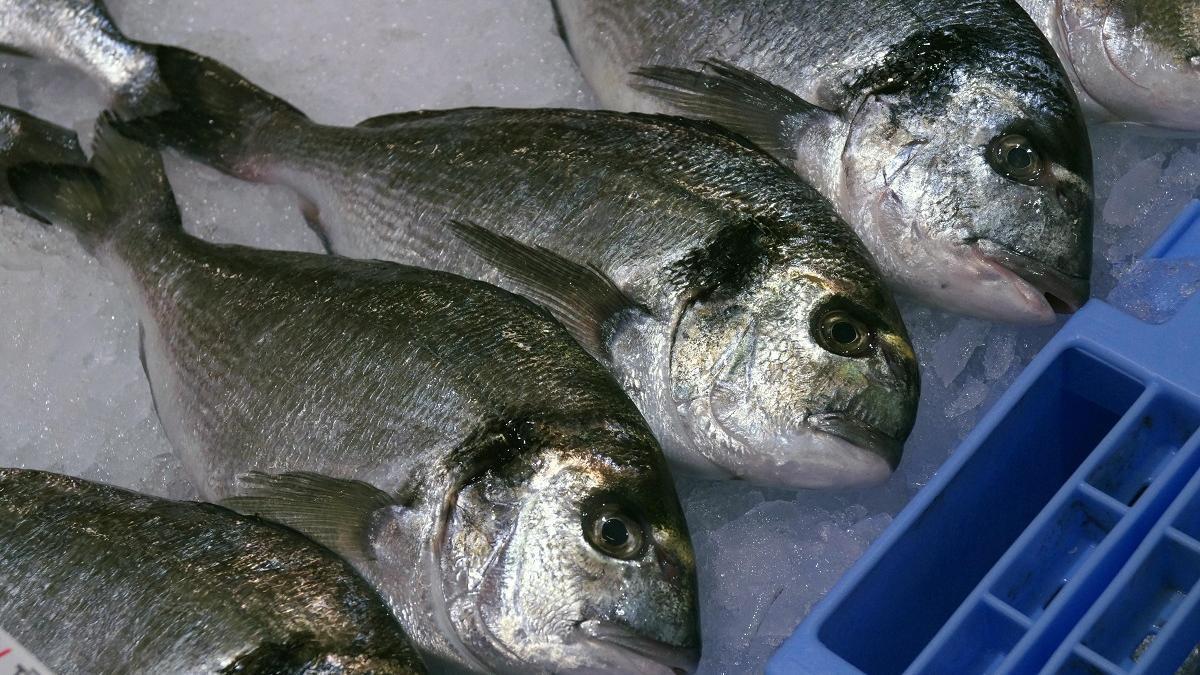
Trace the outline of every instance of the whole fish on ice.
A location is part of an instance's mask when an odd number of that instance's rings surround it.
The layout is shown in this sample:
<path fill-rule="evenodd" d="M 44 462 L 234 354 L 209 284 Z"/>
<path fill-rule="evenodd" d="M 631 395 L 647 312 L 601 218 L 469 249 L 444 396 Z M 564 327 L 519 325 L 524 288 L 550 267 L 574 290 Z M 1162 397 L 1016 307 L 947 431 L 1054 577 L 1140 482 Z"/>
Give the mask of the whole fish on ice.
<path fill-rule="evenodd" d="M 1044 323 L 1081 305 L 1088 297 L 1092 247 L 1092 168 L 1088 134 L 1072 87 L 1051 46 L 1013 0 L 927 0 L 916 4 L 894 0 L 554 0 L 569 47 L 603 104 L 616 109 L 683 113 L 714 120 L 741 133 L 789 164 L 834 203 L 839 213 L 855 228 L 891 282 L 899 289 L 952 310 L 1005 321 Z"/>
<path fill-rule="evenodd" d="M 293 526 L 346 557 L 385 599 L 427 662 L 475 672 L 671 672 L 693 668 L 699 647 L 694 559 L 686 526 L 662 453 L 636 409 L 613 380 L 545 311 L 506 291 L 449 274 L 383 262 L 210 244 L 185 233 L 158 152 L 120 136 L 107 116 L 98 129 L 93 168 L 26 163 L 7 170 L 9 184 L 21 208 L 70 229 L 129 288 L 142 325 L 142 356 L 162 426 L 204 496 Z"/>
<path fill-rule="evenodd" d="M 876 483 L 891 475 L 914 420 L 919 386 L 915 360 L 902 321 L 866 250 L 826 201 L 784 167 L 713 125 L 678 119 L 575 110 L 465 109 L 387 115 L 350 128 L 323 126 L 213 60 L 171 46 L 135 45 L 126 51 L 154 54 L 156 83 L 178 101 L 178 108 L 127 123 L 130 134 L 177 148 L 239 177 L 291 185 L 303 196 L 308 216 L 333 252 L 424 265 L 506 285 L 543 303 L 613 372 L 648 420 L 675 465 L 700 474 L 794 487 L 825 487 Z M 99 20 L 81 22 L 70 40 L 83 45 Z M 113 88 L 117 102 L 141 94 Z"/>

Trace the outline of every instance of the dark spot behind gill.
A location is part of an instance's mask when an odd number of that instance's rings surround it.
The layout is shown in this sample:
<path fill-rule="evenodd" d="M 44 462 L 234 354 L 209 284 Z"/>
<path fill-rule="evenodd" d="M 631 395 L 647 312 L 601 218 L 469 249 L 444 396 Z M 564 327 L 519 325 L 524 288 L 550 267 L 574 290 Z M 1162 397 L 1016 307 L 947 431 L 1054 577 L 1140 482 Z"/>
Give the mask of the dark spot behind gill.
<path fill-rule="evenodd" d="M 746 219 L 721 229 L 702 246 L 691 251 L 669 269 L 669 279 L 677 288 L 694 289 L 698 288 L 709 289 L 721 288 L 728 292 L 741 287 L 768 257 L 768 252 L 763 243 L 764 229 L 753 220 Z"/>

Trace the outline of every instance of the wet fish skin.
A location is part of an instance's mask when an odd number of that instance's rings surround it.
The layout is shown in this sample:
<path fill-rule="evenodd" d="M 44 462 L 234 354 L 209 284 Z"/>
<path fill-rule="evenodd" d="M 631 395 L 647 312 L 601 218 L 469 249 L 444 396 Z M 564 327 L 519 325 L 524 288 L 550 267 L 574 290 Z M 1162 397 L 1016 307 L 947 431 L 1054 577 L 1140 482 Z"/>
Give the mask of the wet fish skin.
<path fill-rule="evenodd" d="M 9 51 L 65 62 L 83 71 L 113 94 L 113 101 L 123 112 L 145 114 L 169 107 L 172 102 L 162 89 L 157 73 L 154 58 L 143 45 L 126 37 L 115 25 L 102 0 L 0 0 L 0 15 L 5 18 L 0 24 L 0 43 Z"/>
<path fill-rule="evenodd" d="M 387 115 L 350 128 L 322 126 L 212 59 L 161 45 L 156 51 L 163 80 L 182 105 L 176 110 L 123 123 L 128 132 L 150 142 L 171 145 L 237 176 L 288 185 L 300 192 L 313 225 L 334 253 L 424 265 L 494 282 L 539 299 L 616 375 L 652 426 L 676 466 L 692 472 L 792 487 L 825 487 L 878 483 L 893 471 L 915 415 L 919 384 L 912 350 L 896 307 L 863 246 L 823 199 L 779 163 L 712 125 L 680 119 L 573 110 L 468 109 Z M 849 317 L 865 345 L 853 354 L 835 352 L 819 340 L 815 326 L 830 315 Z M 479 227 L 454 227 L 455 218 Z"/>
<path fill-rule="evenodd" d="M 1052 44 L 1061 60 L 1089 117 L 1099 121 L 1132 122 L 1188 130 L 1200 130 L 1200 2 L 1192 0 L 1019 0 Z"/>
<path fill-rule="evenodd" d="M 0 468 L 0 609 L 6 630 L 57 674 L 111 672 L 146 673 L 184 672 L 315 673 L 425 673 L 422 663 L 380 597 L 342 559 L 300 534 L 271 522 L 242 516 L 216 505 L 165 500 L 54 473 Z"/>
<path fill-rule="evenodd" d="M 505 291 L 457 276 L 382 262 L 209 244 L 184 233 L 158 153 L 119 136 L 106 116 L 99 131 L 93 171 L 69 167 L 22 166 L 8 171 L 21 205 L 70 228 L 130 290 L 141 321 L 143 360 L 163 428 L 204 496 L 290 525 L 342 553 L 383 596 L 427 661 L 476 672 L 666 671 L 693 668 L 699 646 L 694 560 L 686 525 L 660 450 L 636 410 L 609 375 L 544 311 Z M 604 552 L 595 532 L 613 519 L 639 547 L 620 558 Z"/>
<path fill-rule="evenodd" d="M 1070 85 L 1051 48 L 1017 4 L 1008 0 L 937 0 L 913 4 L 882 0 L 788 0 L 641 2 L 633 0 L 555 0 L 570 48 L 603 104 L 614 109 L 683 113 L 717 120 L 773 152 L 821 191 L 860 235 L 894 287 L 952 310 L 1007 322 L 1052 322 L 1055 310 L 1068 312 L 1085 301 L 1090 270 L 1092 175 L 1088 134 Z M 1038 173 L 1018 181 L 999 158 L 1006 140 L 1016 137 L 1037 154 Z"/>

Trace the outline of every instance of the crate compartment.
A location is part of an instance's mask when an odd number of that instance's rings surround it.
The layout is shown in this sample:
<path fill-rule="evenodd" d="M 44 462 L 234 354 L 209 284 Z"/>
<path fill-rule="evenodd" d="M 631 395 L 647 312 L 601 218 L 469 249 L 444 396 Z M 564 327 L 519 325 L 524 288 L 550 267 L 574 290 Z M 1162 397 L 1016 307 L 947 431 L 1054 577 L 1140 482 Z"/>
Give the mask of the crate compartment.
<path fill-rule="evenodd" d="M 1034 538 L 1011 564 L 992 589 L 996 596 L 1028 617 L 1035 618 L 1044 611 L 1118 521 L 1121 515 L 1107 505 L 1079 495 L 1062 506 L 1054 518 L 1046 522 Z"/>
<path fill-rule="evenodd" d="M 1120 675 L 1124 672 L 1085 649 L 1077 649 L 1063 666 L 1054 671 L 1058 675 Z"/>
<path fill-rule="evenodd" d="M 1179 609 L 1200 579 L 1200 553 L 1181 543 L 1170 538 L 1162 538 L 1084 636 L 1082 644 L 1109 661 L 1125 669 L 1130 669 L 1153 645 L 1154 640 L 1167 628 Z"/>
<path fill-rule="evenodd" d="M 817 635 L 824 647 L 860 670 L 872 674 L 902 673 L 995 563 L 1139 397 L 1145 387 L 1137 380 L 1079 349 L 1066 348 L 1052 360 L 966 460 L 943 492 L 892 544 L 887 556 L 871 567 L 822 622 Z"/>
<path fill-rule="evenodd" d="M 1026 627 L 995 607 L 981 602 L 957 628 L 941 650 L 925 666 L 923 673 L 944 673 L 948 675 L 981 675 L 994 672 L 1008 653 L 1024 634 Z"/>
<path fill-rule="evenodd" d="M 1132 426 L 1127 436 L 1119 440 L 1087 478 L 1087 482 L 1124 504 L 1134 506 L 1158 475 L 1200 425 L 1200 413 L 1170 397 L 1158 397 L 1147 407 L 1138 423 Z"/>
<path fill-rule="evenodd" d="M 1200 541 L 1200 489 L 1194 489 L 1187 502 L 1179 512 L 1173 524 L 1176 529 L 1196 541 Z"/>

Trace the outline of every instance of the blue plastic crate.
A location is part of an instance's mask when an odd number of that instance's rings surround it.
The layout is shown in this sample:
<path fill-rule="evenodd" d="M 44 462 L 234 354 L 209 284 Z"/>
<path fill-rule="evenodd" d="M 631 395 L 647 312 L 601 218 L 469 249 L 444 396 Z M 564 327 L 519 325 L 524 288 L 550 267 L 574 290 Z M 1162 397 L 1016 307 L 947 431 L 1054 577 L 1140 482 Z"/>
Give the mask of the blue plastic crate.
<path fill-rule="evenodd" d="M 1200 642 L 1200 355 L 1200 293 L 1158 326 L 1143 322 L 1097 299 L 1077 313 L 1037 356 L 929 483 L 820 603 L 768 663 L 768 674 L 1033 673 L 1172 673 Z M 1164 259 L 1200 256 L 1200 202 L 1193 202 L 1145 256 Z"/>

